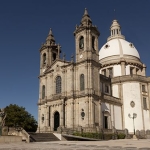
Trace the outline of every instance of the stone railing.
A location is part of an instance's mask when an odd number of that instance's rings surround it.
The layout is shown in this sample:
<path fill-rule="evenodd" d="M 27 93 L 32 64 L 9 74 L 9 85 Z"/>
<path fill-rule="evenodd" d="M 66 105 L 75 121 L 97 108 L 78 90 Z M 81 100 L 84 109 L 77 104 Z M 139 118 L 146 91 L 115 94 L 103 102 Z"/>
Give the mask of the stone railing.
<path fill-rule="evenodd" d="M 26 140 L 27 143 L 31 142 L 30 141 L 30 135 L 22 128 L 21 132 L 20 130 L 21 133 L 20 133 L 22 137 L 23 140 Z"/>
<path fill-rule="evenodd" d="M 145 130 L 147 131 L 143 130 L 136 130 L 136 134 L 137 138 L 142 139 L 150 139 L 150 130 Z"/>
<path fill-rule="evenodd" d="M 22 128 L 17 129 L 15 128 L 9 128 L 8 136 L 9 135 L 21 136 L 22 137 L 22 141 L 26 141 L 28 144 L 30 141 L 30 135 Z"/>

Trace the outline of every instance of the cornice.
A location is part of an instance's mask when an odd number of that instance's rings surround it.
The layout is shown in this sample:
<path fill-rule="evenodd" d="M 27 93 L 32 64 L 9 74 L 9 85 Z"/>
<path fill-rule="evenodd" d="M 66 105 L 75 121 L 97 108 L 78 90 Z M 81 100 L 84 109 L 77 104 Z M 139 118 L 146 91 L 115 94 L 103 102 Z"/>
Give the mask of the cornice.
<path fill-rule="evenodd" d="M 119 105 L 121 106 L 122 104 L 121 99 L 119 98 L 114 97 L 109 95 L 103 94 L 102 94 L 100 98 L 101 98 L 102 102 L 107 102 L 112 104 Z"/>
<path fill-rule="evenodd" d="M 101 67 L 101 64 L 98 62 L 92 59 L 87 59 L 83 60 L 74 64 L 77 66 L 86 62 L 87 63 L 91 63 L 98 67 Z"/>
<path fill-rule="evenodd" d="M 79 26 L 74 32 L 74 37 L 76 35 L 80 32 L 84 30 L 91 30 L 95 32 L 95 35 L 96 33 L 99 37 L 100 33 L 97 28 L 98 27 L 91 25 L 93 26 Z"/>
<path fill-rule="evenodd" d="M 104 58 L 99 61 L 102 65 L 102 67 L 108 66 L 116 64 L 121 64 L 121 62 L 125 62 L 126 66 L 128 64 L 132 64 L 136 66 L 140 66 L 138 67 L 143 68 L 143 64 L 139 59 L 132 56 L 126 56 L 122 58 L 120 58 L 120 57 L 116 55 L 117 56 L 113 56 L 105 58 Z"/>
<path fill-rule="evenodd" d="M 149 83 L 150 81 L 150 77 L 148 77 L 137 75 L 125 75 L 123 76 L 115 77 L 111 79 L 111 82 L 112 84 L 124 82 L 135 81 Z"/>

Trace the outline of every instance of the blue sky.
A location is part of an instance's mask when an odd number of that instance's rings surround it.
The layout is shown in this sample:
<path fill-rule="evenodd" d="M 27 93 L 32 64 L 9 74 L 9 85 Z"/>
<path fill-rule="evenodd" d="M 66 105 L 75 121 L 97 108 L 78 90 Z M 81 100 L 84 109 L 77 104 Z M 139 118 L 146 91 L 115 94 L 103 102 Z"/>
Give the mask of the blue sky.
<path fill-rule="evenodd" d="M 50 28 L 52 28 L 56 43 L 59 43 L 62 47 L 62 52 L 67 54 L 66 55 L 67 60 L 70 60 L 71 55 L 75 53 L 75 46 L 73 33 L 75 29 L 76 24 L 79 24 L 83 15 L 85 7 L 87 8 L 94 25 L 97 25 L 101 34 L 99 40 L 99 49 L 105 43 L 107 38 L 110 34 L 109 28 L 113 19 L 117 19 L 122 27 L 122 33 L 126 38 L 127 41 L 132 42 L 137 49 L 141 57 L 141 61 L 147 65 L 147 75 L 150 76 L 150 59 L 149 55 L 150 33 L 150 1 L 130 0 L 21 0 L 1 0 L 0 3 L 0 68 L 1 72 L 0 77 L 0 107 L 2 108 L 10 104 L 16 104 L 23 107 L 37 119 L 37 108 L 39 85 L 38 77 L 39 73 L 39 69 L 40 55 L 39 50 L 41 45 L 45 40 L 48 34 Z M 114 8 L 116 11 L 114 14 Z"/>

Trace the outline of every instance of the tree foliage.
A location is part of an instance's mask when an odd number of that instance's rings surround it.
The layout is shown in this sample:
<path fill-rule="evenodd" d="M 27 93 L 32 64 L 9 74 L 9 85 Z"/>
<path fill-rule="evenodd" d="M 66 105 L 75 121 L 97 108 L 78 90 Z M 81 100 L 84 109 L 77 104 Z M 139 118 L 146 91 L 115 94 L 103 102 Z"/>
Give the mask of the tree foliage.
<path fill-rule="evenodd" d="M 24 128 L 24 130 L 26 130 L 28 132 L 35 132 L 37 128 L 37 122 L 31 114 L 26 111 L 24 107 L 21 107 L 15 104 L 11 104 L 8 106 L 6 106 L 4 110 L 5 110 L 5 112 L 7 115 L 5 122 L 5 126 L 11 127 L 15 127 L 18 126 Z"/>

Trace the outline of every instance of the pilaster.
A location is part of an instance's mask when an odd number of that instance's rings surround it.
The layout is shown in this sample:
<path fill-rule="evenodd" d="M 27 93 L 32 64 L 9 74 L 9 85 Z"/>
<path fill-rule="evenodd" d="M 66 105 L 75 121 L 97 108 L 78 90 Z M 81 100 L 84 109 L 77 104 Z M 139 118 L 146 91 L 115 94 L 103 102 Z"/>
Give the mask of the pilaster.
<path fill-rule="evenodd" d="M 125 75 L 125 61 L 121 61 L 121 72 L 122 76 Z"/>

